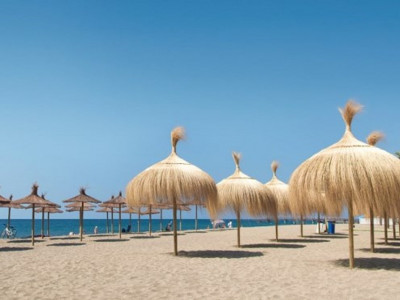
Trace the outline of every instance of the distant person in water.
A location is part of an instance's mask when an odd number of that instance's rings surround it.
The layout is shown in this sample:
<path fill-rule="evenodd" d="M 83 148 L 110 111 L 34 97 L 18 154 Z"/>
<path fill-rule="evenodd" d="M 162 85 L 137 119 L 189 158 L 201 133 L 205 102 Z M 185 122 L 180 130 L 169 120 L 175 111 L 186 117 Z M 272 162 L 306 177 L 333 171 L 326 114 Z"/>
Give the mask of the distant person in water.
<path fill-rule="evenodd" d="M 228 224 L 228 228 L 232 228 L 232 221 L 229 221 Z"/>
<path fill-rule="evenodd" d="M 98 234 L 98 226 L 95 226 L 94 229 L 94 234 Z"/>

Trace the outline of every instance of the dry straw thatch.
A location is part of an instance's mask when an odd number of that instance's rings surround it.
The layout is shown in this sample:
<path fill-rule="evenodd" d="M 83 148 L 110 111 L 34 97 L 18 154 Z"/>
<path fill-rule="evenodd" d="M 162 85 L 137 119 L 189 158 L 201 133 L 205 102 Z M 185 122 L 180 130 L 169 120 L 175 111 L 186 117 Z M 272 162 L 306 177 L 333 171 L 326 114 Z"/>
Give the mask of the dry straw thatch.
<path fill-rule="evenodd" d="M 344 109 L 340 110 L 346 125 L 345 133 L 340 141 L 321 151 L 305 161 L 293 172 L 289 184 L 289 197 L 291 201 L 296 203 L 296 212 L 305 214 L 311 211 L 325 209 L 328 215 L 339 215 L 344 207 L 348 207 L 349 217 L 349 234 L 350 268 L 354 267 L 353 219 L 354 209 L 369 206 L 376 207 L 381 206 L 385 207 L 398 206 L 400 190 L 400 161 L 385 151 L 362 142 L 356 139 L 351 132 L 351 125 L 353 118 L 363 107 L 357 103 L 349 100 Z"/>
<path fill-rule="evenodd" d="M 274 197 L 276 202 L 276 212 L 275 219 L 276 239 L 278 242 L 278 214 L 286 215 L 291 213 L 290 207 L 289 196 L 289 189 L 287 184 L 278 179 L 276 172 L 280 164 L 276 161 L 272 161 L 271 168 L 273 174 L 271 180 L 264 184 Z"/>
<path fill-rule="evenodd" d="M 91 207 L 90 204 L 96 203 L 100 203 L 102 202 L 86 194 L 86 189 L 84 188 L 80 188 L 79 193 L 78 195 L 69 199 L 62 201 L 65 203 L 72 203 L 72 204 L 65 206 L 70 208 L 66 212 L 80 211 L 80 239 L 82 242 L 83 236 L 83 225 L 84 211 L 92 211 L 93 209 L 93 204 Z"/>
<path fill-rule="evenodd" d="M 178 156 L 176 152 L 177 143 L 185 137 L 184 129 L 181 127 L 176 127 L 171 133 L 172 150 L 170 155 L 165 159 L 153 165 L 142 172 L 132 179 L 128 184 L 126 188 L 126 197 L 128 206 L 145 206 L 161 204 L 170 204 L 174 205 L 173 213 L 174 225 L 174 254 L 177 255 L 176 206 L 180 204 L 192 203 L 195 201 L 206 205 L 211 215 L 215 215 L 218 194 L 214 180 L 206 173 L 199 168 L 189 163 Z"/>
<path fill-rule="evenodd" d="M 220 211 L 228 209 L 234 211 L 236 215 L 238 224 L 237 227 L 237 244 L 240 248 L 240 215 L 243 210 L 245 210 L 251 215 L 261 215 L 265 213 L 275 215 L 276 211 L 276 206 L 274 197 L 262 183 L 255 179 L 243 173 L 240 169 L 240 164 L 241 154 L 234 152 L 232 154 L 236 168 L 233 174 L 217 184 L 219 200 L 219 207 Z"/>
<path fill-rule="evenodd" d="M 10 201 L 6 203 L 2 203 L 1 202 L 0 207 L 7 207 L 8 209 L 8 219 L 7 226 L 10 227 L 11 223 L 11 210 L 12 208 L 16 209 L 20 209 L 25 208 L 20 204 L 16 204 L 15 201 L 12 201 L 13 195 L 10 195 L 10 196 L 8 200 Z"/>
<path fill-rule="evenodd" d="M 37 207 L 50 206 L 55 206 L 55 204 L 49 201 L 44 199 L 38 195 L 38 190 L 39 186 L 35 183 L 32 187 L 32 192 L 27 196 L 21 199 L 17 200 L 14 201 L 14 204 L 31 204 L 32 212 L 32 226 L 31 224 L 32 230 L 32 246 L 34 245 L 35 239 L 34 240 L 35 232 L 35 225 L 34 227 L 35 219 L 35 208 Z"/>

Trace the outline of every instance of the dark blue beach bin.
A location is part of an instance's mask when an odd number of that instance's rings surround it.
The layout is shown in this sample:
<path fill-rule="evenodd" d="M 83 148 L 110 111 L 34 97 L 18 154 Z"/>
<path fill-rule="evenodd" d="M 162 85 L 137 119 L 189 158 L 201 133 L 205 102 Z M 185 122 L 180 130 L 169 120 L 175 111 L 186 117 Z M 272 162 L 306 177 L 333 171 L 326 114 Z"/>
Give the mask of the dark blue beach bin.
<path fill-rule="evenodd" d="M 335 234 L 335 223 L 331 221 L 328 221 L 328 234 Z"/>

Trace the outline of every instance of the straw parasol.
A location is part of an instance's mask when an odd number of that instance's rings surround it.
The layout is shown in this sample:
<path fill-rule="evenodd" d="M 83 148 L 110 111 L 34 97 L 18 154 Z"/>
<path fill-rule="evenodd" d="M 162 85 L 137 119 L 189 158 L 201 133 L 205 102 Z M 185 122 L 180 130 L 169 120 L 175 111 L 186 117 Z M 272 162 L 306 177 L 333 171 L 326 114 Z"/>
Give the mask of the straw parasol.
<path fill-rule="evenodd" d="M 126 206 L 126 199 L 122 196 L 122 192 L 120 191 L 118 196 L 116 198 L 112 197 L 110 200 L 106 201 L 101 204 L 102 207 L 111 207 L 112 221 L 113 224 L 113 209 L 114 207 L 118 207 L 119 213 L 119 236 L 120 240 L 122 237 L 121 218 L 121 209 Z M 113 226 L 112 224 L 112 233 L 114 233 Z"/>
<path fill-rule="evenodd" d="M 48 207 L 38 208 L 34 211 L 37 213 L 43 212 L 42 213 L 44 212 L 42 211 L 47 212 L 47 236 L 50 237 L 50 213 L 62 213 L 64 212 L 56 207 L 54 207 L 46 206 Z M 43 223 L 42 226 L 43 228 Z M 43 220 L 43 217 L 42 218 Z"/>
<path fill-rule="evenodd" d="M 6 198 L 1 195 L 0 196 L 0 205 L 5 204 L 6 204 L 10 203 L 10 200 Z"/>
<path fill-rule="evenodd" d="M 9 200 L 9 202 L 4 202 L 0 204 L 0 207 L 7 207 L 8 209 L 8 216 L 7 227 L 9 228 L 11 224 L 11 210 L 12 208 L 16 209 L 20 209 L 24 208 L 19 204 L 15 204 L 15 201 L 12 201 L 13 195 L 10 195 Z"/>
<path fill-rule="evenodd" d="M 353 118 L 363 107 L 357 103 L 349 100 L 344 109 L 340 110 L 346 125 L 345 133 L 340 141 L 321 151 L 305 161 L 293 172 L 289 184 L 289 197 L 291 201 L 297 202 L 297 211 L 303 212 L 309 209 L 309 199 L 315 204 L 322 204 L 328 215 L 339 215 L 342 211 L 343 207 L 347 207 L 349 218 L 349 267 L 354 268 L 353 218 L 355 209 L 365 207 L 391 207 L 399 204 L 400 184 L 400 163 L 394 156 L 385 151 L 357 140 L 351 132 L 351 125 Z"/>
<path fill-rule="evenodd" d="M 74 203 L 80 205 L 80 239 L 82 242 L 83 236 L 83 217 L 84 211 L 88 210 L 86 209 L 85 208 L 85 204 L 92 203 L 100 203 L 102 202 L 86 194 L 86 189 L 84 188 L 80 188 L 79 193 L 78 195 L 69 199 L 62 201 L 65 203 Z M 70 209 L 66 211 L 75 211 Z M 69 204 L 67 207 L 71 207 Z"/>
<path fill-rule="evenodd" d="M 111 217 L 111 233 L 114 234 L 114 208 L 118 208 L 120 206 L 116 203 L 113 203 L 114 198 L 115 198 L 113 194 L 110 199 L 98 205 L 101 207 L 109 208 L 110 209 Z"/>
<path fill-rule="evenodd" d="M 42 212 L 41 221 L 41 237 L 43 240 L 44 236 L 44 224 L 45 212 L 45 208 L 60 208 L 61 206 L 57 204 L 46 199 L 44 194 L 42 194 L 41 197 L 44 201 L 45 200 L 49 202 L 46 204 L 41 205 L 37 205 L 39 208 L 40 212 Z M 36 211 L 37 212 L 38 208 Z"/>
<path fill-rule="evenodd" d="M 374 212 L 376 212 L 384 218 L 384 236 L 385 244 L 388 244 L 388 213 L 393 216 L 395 216 L 396 212 L 396 206 L 389 207 L 385 207 L 381 206 L 375 207 L 370 206 L 363 209 L 362 212 L 367 212 L 369 216 L 370 220 L 370 234 L 371 252 L 375 252 L 374 245 Z M 377 143 L 384 138 L 384 134 L 378 131 L 373 131 L 367 138 L 367 143 L 372 146 L 376 146 Z M 393 234 L 395 240 L 395 226 L 394 217 L 393 218 Z"/>
<path fill-rule="evenodd" d="M 233 157 L 236 167 L 236 168 L 233 174 L 217 184 L 219 199 L 220 210 L 227 209 L 233 210 L 235 212 L 237 219 L 237 244 L 240 248 L 240 217 L 241 211 L 246 210 L 252 215 L 256 215 L 263 211 L 273 211 L 275 214 L 275 206 L 274 199 L 267 188 L 260 182 L 255 179 L 248 176 L 241 171 L 239 164 L 241 157 L 240 153 L 233 152 Z"/>
<path fill-rule="evenodd" d="M 278 214 L 282 214 L 286 215 L 291 213 L 290 209 L 289 196 L 289 192 L 288 185 L 277 178 L 276 172 L 280 164 L 276 161 L 272 161 L 271 168 L 273 174 L 271 180 L 266 183 L 265 185 L 267 188 L 275 198 L 276 202 L 275 228 L 276 237 L 276 241 L 278 241 Z"/>
<path fill-rule="evenodd" d="M 216 186 L 214 180 L 206 173 L 199 168 L 189 163 L 178 156 L 176 152 L 177 143 L 185 137 L 184 130 L 182 127 L 177 127 L 172 131 L 171 136 L 172 150 L 170 155 L 165 159 L 148 168 L 131 180 L 127 185 L 126 192 L 127 204 L 133 206 L 145 206 L 157 204 L 173 204 L 174 240 L 174 254 L 178 256 L 177 239 L 177 204 L 192 203 L 195 199 L 201 203 L 206 205 L 211 215 L 214 215 L 217 209 L 217 201 L 218 195 Z"/>
<path fill-rule="evenodd" d="M 34 224 L 35 220 L 35 207 L 50 206 L 54 205 L 55 204 L 51 202 L 42 198 L 38 195 L 38 190 L 39 186 L 35 183 L 32 187 L 32 192 L 27 196 L 18 200 L 14 200 L 14 204 L 30 204 L 32 208 L 32 246 L 34 245 L 35 239 L 34 241 L 35 232 L 35 228 Z"/>

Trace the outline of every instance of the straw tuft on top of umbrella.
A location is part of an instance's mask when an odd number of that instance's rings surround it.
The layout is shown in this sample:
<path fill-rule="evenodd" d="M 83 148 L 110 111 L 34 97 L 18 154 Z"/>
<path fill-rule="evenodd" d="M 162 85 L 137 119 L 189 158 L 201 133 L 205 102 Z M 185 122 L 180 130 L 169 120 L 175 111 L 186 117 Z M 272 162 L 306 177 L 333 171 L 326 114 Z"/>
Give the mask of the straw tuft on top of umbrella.
<path fill-rule="evenodd" d="M 361 105 L 352 101 L 348 101 L 344 109 L 340 109 L 346 128 L 344 135 L 338 142 L 312 156 L 301 164 L 292 174 L 289 184 L 289 196 L 291 203 L 296 203 L 292 207 L 298 213 L 306 213 L 315 210 L 325 209 L 328 215 L 339 215 L 346 206 L 349 213 L 349 227 L 350 267 L 354 266 L 353 222 L 354 208 L 369 207 L 384 207 L 399 206 L 400 182 L 400 162 L 395 156 L 383 150 L 357 140 L 351 132 L 351 126 L 354 116 L 362 109 Z"/>
<path fill-rule="evenodd" d="M 377 131 L 373 131 L 367 138 L 367 143 L 372 146 L 375 146 L 379 141 L 383 140 L 385 136 L 384 133 Z"/>

